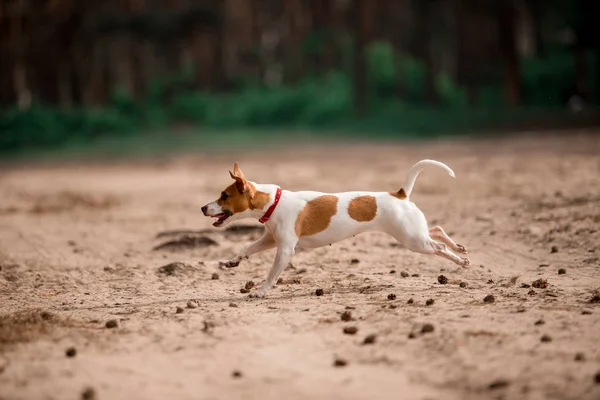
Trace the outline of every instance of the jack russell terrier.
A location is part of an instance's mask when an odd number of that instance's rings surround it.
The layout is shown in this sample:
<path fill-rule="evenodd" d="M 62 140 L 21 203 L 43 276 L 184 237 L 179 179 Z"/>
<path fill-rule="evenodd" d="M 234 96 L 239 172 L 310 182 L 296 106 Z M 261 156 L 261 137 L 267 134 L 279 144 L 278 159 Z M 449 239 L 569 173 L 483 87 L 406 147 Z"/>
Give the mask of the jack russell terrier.
<path fill-rule="evenodd" d="M 423 160 L 416 163 L 409 171 L 404 185 L 398 192 L 346 192 L 330 194 L 312 191 L 291 192 L 273 184 L 258 184 L 246 179 L 237 162 L 229 176 L 236 182 L 225 188 L 218 199 L 202 207 L 203 215 L 218 219 L 212 226 L 223 227 L 234 221 L 253 217 L 266 226 L 264 235 L 256 241 L 244 247 L 236 257 L 224 263 L 225 267 L 237 267 L 243 259 L 248 259 L 251 255 L 276 247 L 276 257 L 265 281 L 250 297 L 264 297 L 269 289 L 273 287 L 293 256 L 296 247 L 315 248 L 331 244 L 366 231 L 382 231 L 392 236 L 406 248 L 414 252 L 441 256 L 461 266 L 471 265 L 469 259 L 455 254 L 467 254 L 466 247 L 456 243 L 438 226 L 429 229 L 425 216 L 409 198 L 417 177 L 425 166 L 434 166 L 445 170 L 450 176 L 455 177 L 454 171 L 443 163 L 432 160 Z"/>

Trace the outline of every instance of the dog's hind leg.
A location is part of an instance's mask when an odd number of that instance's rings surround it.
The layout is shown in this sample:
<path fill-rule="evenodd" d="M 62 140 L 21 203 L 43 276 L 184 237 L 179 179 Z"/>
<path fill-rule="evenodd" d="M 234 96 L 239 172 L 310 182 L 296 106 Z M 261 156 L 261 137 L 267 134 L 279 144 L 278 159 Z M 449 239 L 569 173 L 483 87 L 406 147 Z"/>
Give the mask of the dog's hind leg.
<path fill-rule="evenodd" d="M 462 245 L 455 243 L 453 239 L 449 237 L 443 229 L 439 225 L 429 229 L 429 234 L 431 238 L 439 241 L 447 245 L 452 250 L 458 253 L 463 254 L 467 254 L 467 249 Z"/>

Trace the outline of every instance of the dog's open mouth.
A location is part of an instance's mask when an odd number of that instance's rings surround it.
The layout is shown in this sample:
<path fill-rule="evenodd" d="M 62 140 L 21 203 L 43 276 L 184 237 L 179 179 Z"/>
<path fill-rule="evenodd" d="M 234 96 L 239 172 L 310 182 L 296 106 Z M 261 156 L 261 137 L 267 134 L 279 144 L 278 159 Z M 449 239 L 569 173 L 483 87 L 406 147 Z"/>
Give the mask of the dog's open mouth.
<path fill-rule="evenodd" d="M 213 223 L 213 226 L 217 227 L 221 225 L 228 217 L 229 219 L 230 214 L 226 213 L 222 213 L 212 216 L 213 218 L 217 218 L 217 221 Z"/>

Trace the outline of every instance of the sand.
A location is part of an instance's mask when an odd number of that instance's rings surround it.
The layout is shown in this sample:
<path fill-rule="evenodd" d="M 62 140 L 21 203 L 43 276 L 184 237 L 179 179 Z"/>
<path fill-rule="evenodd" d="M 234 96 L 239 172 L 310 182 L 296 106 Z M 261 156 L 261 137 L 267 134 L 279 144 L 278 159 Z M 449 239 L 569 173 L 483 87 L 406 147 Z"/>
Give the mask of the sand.
<path fill-rule="evenodd" d="M 600 134 L 573 132 L 559 134 L 525 134 L 497 139 L 465 139 L 408 144 L 328 144 L 280 149 L 170 155 L 159 160 L 2 166 L 0 180 L 0 400 L 37 399 L 307 399 L 600 399 L 600 387 L 594 377 L 600 370 L 600 304 L 591 302 L 600 289 Z M 231 270 L 218 266 L 259 234 L 262 226 L 249 220 L 244 231 L 216 230 L 199 210 L 231 182 L 227 171 L 237 159 L 249 180 L 278 184 L 289 190 L 398 190 L 410 165 L 422 158 L 436 158 L 454 168 L 456 180 L 433 168 L 422 173 L 411 196 L 433 225 L 438 224 L 470 251 L 471 268 L 461 268 L 442 258 L 412 253 L 397 246 L 392 238 L 380 233 L 363 234 L 328 247 L 310 250 L 298 249 L 281 282 L 265 299 L 248 299 L 240 290 L 250 281 L 260 285 L 272 263 L 274 250 L 259 254 Z M 538 279 L 548 280 L 540 289 L 529 286 Z M 117 327 L 105 327 L 113 319 Z"/>

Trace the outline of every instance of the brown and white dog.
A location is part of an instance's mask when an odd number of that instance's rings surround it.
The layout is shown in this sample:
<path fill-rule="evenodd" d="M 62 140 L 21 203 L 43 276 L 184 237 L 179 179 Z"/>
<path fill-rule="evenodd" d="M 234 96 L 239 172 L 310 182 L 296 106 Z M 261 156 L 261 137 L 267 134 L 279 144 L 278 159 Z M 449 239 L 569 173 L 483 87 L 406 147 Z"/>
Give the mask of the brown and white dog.
<path fill-rule="evenodd" d="M 409 198 L 417 176 L 425 166 L 433 166 L 441 168 L 454 178 L 454 172 L 443 163 L 432 160 L 423 160 L 416 163 L 409 171 L 404 185 L 398 192 L 346 192 L 330 194 L 312 191 L 289 191 L 272 184 L 257 184 L 246 179 L 237 162 L 230 174 L 235 181 L 223 191 L 218 199 L 202 207 L 203 215 L 218 218 L 212 226 L 223 227 L 234 221 L 247 218 L 255 218 L 266 225 L 265 234 L 256 241 L 244 247 L 237 256 L 225 263 L 226 267 L 235 267 L 253 254 L 276 247 L 277 251 L 274 263 L 264 283 L 250 297 L 264 297 L 268 290 L 272 288 L 291 259 L 297 247 L 315 248 L 331 244 L 366 231 L 382 231 L 392 236 L 406 248 L 414 252 L 441 256 L 461 266 L 471 265 L 469 260 L 454 253 L 466 254 L 467 250 L 464 246 L 457 244 L 438 226 L 429 229 L 425 216 Z"/>

